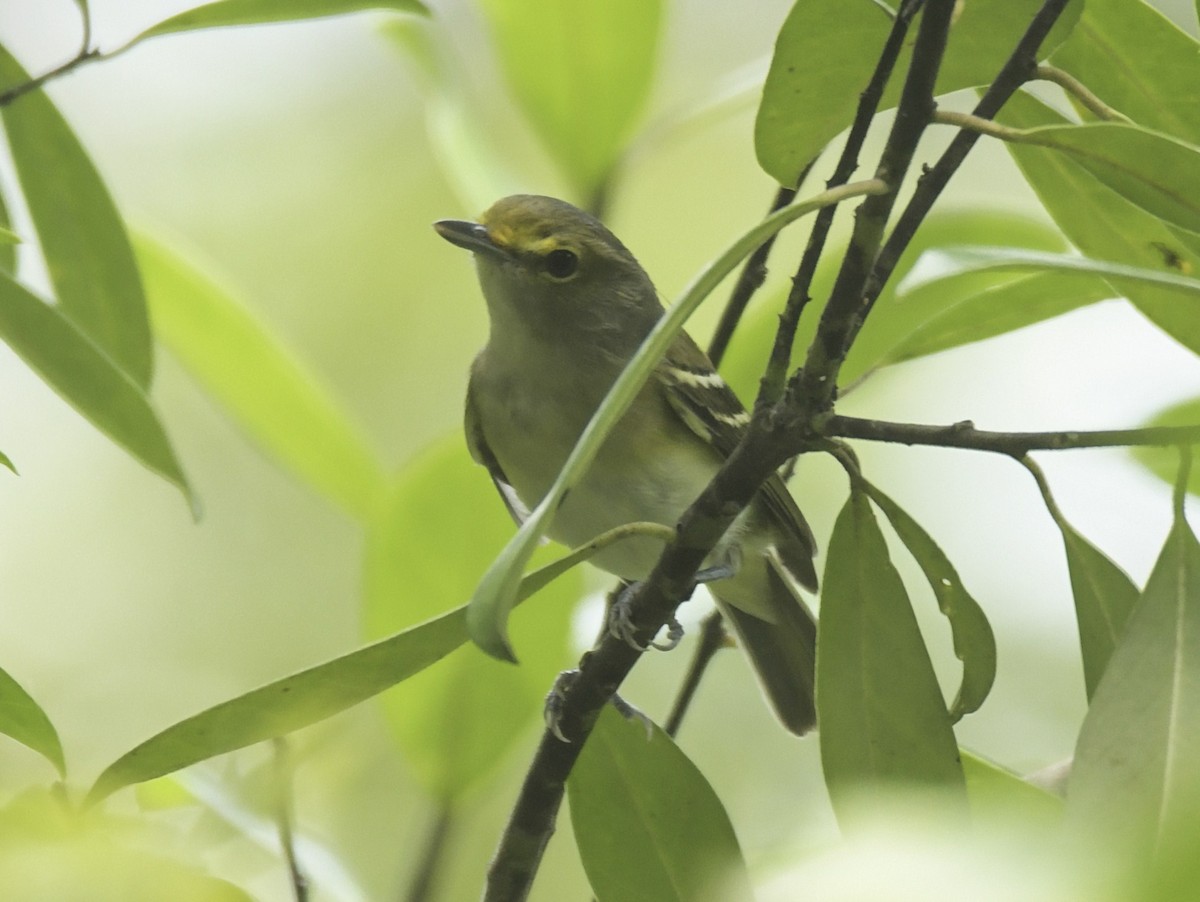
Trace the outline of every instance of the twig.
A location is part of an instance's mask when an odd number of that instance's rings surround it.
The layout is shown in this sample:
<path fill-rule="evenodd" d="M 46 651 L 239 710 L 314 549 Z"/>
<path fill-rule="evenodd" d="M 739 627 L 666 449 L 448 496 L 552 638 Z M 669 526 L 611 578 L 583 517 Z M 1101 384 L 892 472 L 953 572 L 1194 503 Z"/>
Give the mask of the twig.
<path fill-rule="evenodd" d="M 734 332 L 752 296 L 764 282 L 767 274 L 766 263 L 777 236 L 772 236 L 748 257 L 741 272 L 716 328 L 708 348 L 708 356 L 715 366 L 721 362 Z M 780 186 L 772 202 L 769 214 L 789 205 L 796 195 L 797 189 L 785 186 Z M 799 179 L 800 184 L 804 181 L 813 164 L 811 162 Z"/>
<path fill-rule="evenodd" d="M 762 379 L 756 408 L 772 405 L 779 400 L 790 365 L 795 336 L 802 313 L 811 299 L 811 286 L 837 207 L 831 206 L 820 211 L 816 218 L 783 311 L 766 371 Z M 910 22 L 926 0 L 908 0 L 897 13 L 871 78 L 861 95 L 855 116 L 838 162 L 826 187 L 832 187 L 846 183 L 858 167 L 858 157 L 872 121 L 903 46 Z"/>
<path fill-rule="evenodd" d="M 714 610 L 703 622 L 698 643 L 687 673 L 664 726 L 664 730 L 671 738 L 676 736 L 696 691 L 710 662 L 719 650 L 727 646 L 728 634 L 724 624 L 724 618 L 719 610 Z"/>
<path fill-rule="evenodd" d="M 292 779 L 293 771 L 287 738 L 278 737 L 273 740 L 277 830 L 280 842 L 288 870 L 294 898 L 298 902 L 306 902 L 308 895 L 308 881 L 299 866 L 295 852 L 294 833 L 294 819 L 292 799 Z"/>
<path fill-rule="evenodd" d="M 444 858 L 453 820 L 453 811 L 450 804 L 443 801 L 428 832 L 416 871 L 408 887 L 405 898 L 407 902 L 426 902 L 434 897 L 435 881 Z"/>
<path fill-rule="evenodd" d="M 931 208 L 978 139 L 978 133 L 965 130 L 956 135 L 934 166 L 924 172 L 912 196 L 879 254 L 866 284 L 862 307 L 855 326 L 847 337 L 848 343 L 853 341 L 904 251 Z M 973 116 L 992 120 L 1012 94 L 1037 73 L 1036 54 L 1043 41 L 1070 0 L 1045 0 L 1008 60 L 973 111 Z"/>
<path fill-rule="evenodd" d="M 1023 131 L 1000 124 L 993 120 L 979 117 L 972 114 L 954 111 L 938 110 L 934 115 L 933 119 L 935 123 L 954 126 L 983 135 L 1015 143 L 1020 143 L 1025 135 Z"/>
<path fill-rule="evenodd" d="M 1123 446 L 1161 446 L 1200 443 L 1200 425 L 1111 430 L 1036 432 L 1010 432 L 978 430 L 970 420 L 948 425 L 910 424 L 833 415 L 824 422 L 822 432 L 827 437 L 853 438 L 903 444 L 975 450 L 1005 454 L 1019 459 L 1029 452 L 1037 450 L 1063 450 Z"/>
<path fill-rule="evenodd" d="M 1081 82 L 1069 73 L 1052 65 L 1044 63 L 1036 67 L 1036 78 L 1056 84 L 1073 97 L 1100 119 L 1108 121 L 1131 122 L 1127 117 L 1106 104 Z"/>
<path fill-rule="evenodd" d="M 59 66 L 39 76 L 28 81 L 9 88 L 0 93 L 0 107 L 8 105 L 18 98 L 41 87 L 46 83 L 79 67 L 88 62 L 110 58 L 96 49 L 90 49 L 85 45 L 76 56 Z"/>
<path fill-rule="evenodd" d="M 910 66 L 892 127 L 875 174 L 892 187 L 889 192 L 867 198 L 858 209 L 852 238 L 803 367 L 791 381 L 785 394 L 791 408 L 803 410 L 809 417 L 823 413 L 832 406 L 838 373 L 861 318 L 867 283 L 882 244 L 884 230 L 917 147 L 935 109 L 933 93 L 955 7 L 954 0 L 929 0 L 922 15 Z"/>

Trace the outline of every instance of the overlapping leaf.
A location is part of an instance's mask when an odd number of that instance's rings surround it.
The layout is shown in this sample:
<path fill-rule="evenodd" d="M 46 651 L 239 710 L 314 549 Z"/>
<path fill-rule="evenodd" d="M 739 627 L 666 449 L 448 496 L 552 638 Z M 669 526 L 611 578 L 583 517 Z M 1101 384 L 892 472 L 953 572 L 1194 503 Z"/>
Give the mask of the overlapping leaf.
<path fill-rule="evenodd" d="M 389 10 L 399 12 L 427 14 L 427 7 L 419 0 L 218 0 L 170 17 L 139 34 L 127 46 L 158 35 L 211 28 L 293 21 L 333 16 L 366 10 Z"/>
<path fill-rule="evenodd" d="M 63 752 L 57 732 L 42 708 L 37 703 L 6 671 L 0 668 L 0 733 L 5 734 L 40 754 L 52 763 L 61 775 L 65 776 L 66 770 Z"/>

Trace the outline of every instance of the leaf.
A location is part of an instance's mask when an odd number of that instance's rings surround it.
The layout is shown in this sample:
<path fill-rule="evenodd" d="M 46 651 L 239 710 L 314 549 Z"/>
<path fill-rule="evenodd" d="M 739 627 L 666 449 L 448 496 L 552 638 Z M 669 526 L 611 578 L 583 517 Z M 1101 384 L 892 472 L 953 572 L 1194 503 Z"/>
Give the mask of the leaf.
<path fill-rule="evenodd" d="M 1074 529 L 1065 518 L 1051 495 L 1049 486 L 1039 468 L 1026 461 L 1026 465 L 1037 481 L 1048 510 L 1062 534 L 1074 599 L 1087 695 L 1091 700 L 1140 594 L 1138 588 L 1124 571 Z"/>
<path fill-rule="evenodd" d="M 1096 122 L 1079 125 L 1052 125 L 1016 132 L 1011 141 L 1056 149 L 1065 153 L 1105 185 L 1138 207 L 1165 222 L 1193 232 L 1200 232 L 1200 148 L 1168 135 L 1121 122 Z"/>
<path fill-rule="evenodd" d="M 1170 227 L 1117 194 L 1064 155 L 1030 145 L 1006 144 L 1010 152 L 1047 211 L 1072 244 L 1089 257 L 1161 272 L 1187 275 L 1200 272 L 1200 238 L 1188 232 Z M 1175 292 L 1163 291 L 1151 283 L 1112 278 L 1112 286 L 1160 328 L 1194 352 L 1200 353 L 1200 321 Z M 1027 94 L 1019 93 L 1010 100 L 999 117 L 1005 123 L 1024 128 L 1065 121 Z"/>
<path fill-rule="evenodd" d="M 124 49 L 150 37 L 166 34 L 220 27 L 294 21 L 334 16 L 367 10 L 387 10 L 404 13 L 428 14 L 428 8 L 419 0 L 218 0 L 172 16 L 144 31 L 128 43 Z"/>
<path fill-rule="evenodd" d="M 432 665 L 468 641 L 466 618 L 467 606 L 462 605 L 413 627 L 323 663 L 295 673 L 210 708 L 173 725 L 135 747 L 105 769 L 89 792 L 86 803 L 95 804 L 122 787 L 168 774 L 198 762 L 301 729 L 366 700 Z M 619 539 L 622 531 L 615 530 L 600 539 L 596 548 L 588 547 L 562 557 L 525 576 L 518 585 L 517 604 L 530 597 L 606 543 Z"/>
<path fill-rule="evenodd" d="M 656 60 L 664 0 L 608 0 L 602 4 L 584 0 L 559 0 L 553 4 L 531 0 L 482 0 L 481 7 L 489 23 L 495 47 L 511 89 L 539 137 L 580 195 L 589 199 L 600 187 L 617 161 L 649 93 Z"/>
<path fill-rule="evenodd" d="M 900 785 L 923 785 L 942 789 L 966 806 L 965 781 L 948 712 L 902 582 L 889 557 L 887 547 L 865 493 L 855 488 L 835 523 L 826 562 L 817 655 L 816 692 L 822 765 L 834 810 L 844 828 L 853 822 L 856 796 Z"/>
<path fill-rule="evenodd" d="M 143 389 L 149 386 L 153 372 L 152 345 L 141 283 L 124 224 L 100 176 L 73 131 L 42 90 L 23 95 L 0 110 L 15 167 L 61 311 Z M 30 78 L 15 59 L 0 46 L 0 84 L 19 84 Z"/>
<path fill-rule="evenodd" d="M 0 668 L 0 733 L 8 736 L 45 757 L 56 769 L 61 776 L 66 777 L 66 768 L 62 747 L 57 733 L 52 723 L 37 702 L 4 670 Z"/>
<path fill-rule="evenodd" d="M 1200 56 L 1196 40 L 1148 3 L 1125 0 L 1087 0 L 1078 24 L 1066 41 L 1054 51 L 1052 62 L 1073 74 L 1104 101 L 1142 126 L 1170 134 L 1196 144 L 1200 143 Z"/>
<path fill-rule="evenodd" d="M 955 655 L 963 664 L 963 676 L 949 715 L 954 721 L 979 709 L 991 690 L 996 675 L 996 648 L 994 634 L 985 614 L 973 597 L 967 592 L 951 562 L 929 534 L 889 497 L 873 485 L 864 481 L 863 487 L 872 500 L 885 514 L 899 537 L 922 570 L 936 598 L 939 608 L 950 624 Z"/>
<path fill-rule="evenodd" d="M 181 489 L 194 508 L 195 500 L 164 430 L 145 393 L 135 382 L 55 308 L 45 304 L 7 276 L 0 274 L 0 339 L 10 346 L 42 379 L 94 425 L 143 464 Z"/>
<path fill-rule="evenodd" d="M 760 166 L 782 184 L 794 185 L 802 169 L 853 120 L 861 92 L 867 87 L 891 26 L 891 10 L 876 0 L 807 0 L 795 3 L 778 36 L 755 124 L 755 145 Z M 938 95 L 991 83 L 1041 5 L 1040 0 L 974 0 L 963 5 L 952 30 L 935 91 Z M 895 107 L 910 60 L 914 24 L 879 108 L 880 112 Z M 1043 45 L 1042 56 L 1066 37 L 1079 15 L 1082 4 L 1076 0 L 1070 4 Z"/>
<path fill-rule="evenodd" d="M 1178 451 L 1171 448 L 1145 446 L 1131 449 L 1135 458 L 1155 475 L 1167 483 L 1173 483 L 1178 467 Z M 1149 427 L 1160 426 L 1175 426 L 1200 424 L 1200 397 L 1186 400 L 1161 411 L 1145 424 Z M 1187 491 L 1194 495 L 1200 495 L 1200 469 L 1192 467 Z"/>
<path fill-rule="evenodd" d="M 1078 833 L 1101 836 L 1139 862 L 1172 845 L 1181 828 L 1194 829 L 1194 812 L 1200 799 L 1200 547 L 1184 516 L 1182 486 L 1177 486 L 1174 523 L 1095 694 L 1077 743 L 1074 768 L 1068 790 L 1067 825 Z"/>
<path fill-rule="evenodd" d="M 1023 779 L 1017 774 L 987 759 L 964 749 L 960 750 L 973 822 L 977 824 L 985 817 L 1003 818 L 1005 823 L 1010 823 L 1014 814 L 1024 820 L 1043 823 L 1049 826 L 1057 826 L 1062 816 L 1063 804 L 1061 799 Z"/>
<path fill-rule="evenodd" d="M 708 781 L 672 740 L 656 725 L 623 717 L 611 706 L 605 706 L 567 781 L 571 820 L 583 865 L 598 902 L 711 902 L 718 899 L 751 899 L 752 895 L 748 873 L 730 819 Z"/>
<path fill-rule="evenodd" d="M 15 245 L 21 243 L 22 239 L 15 232 L 11 231 L 11 218 L 2 192 L 0 192 L 0 271 L 11 276 L 15 276 L 17 255 L 17 250 Z"/>
<path fill-rule="evenodd" d="M 1085 286 L 1092 284 L 1095 276 L 1134 285 L 1148 285 L 1177 294 L 1179 301 L 1193 302 L 1200 294 L 1200 280 L 1172 272 L 1136 267 L 1121 263 L 1062 254 L 1049 254 L 1030 250 L 994 247 L 958 247 L 929 252 L 930 269 L 938 271 L 937 279 L 955 278 L 961 275 L 989 271 L 1058 272 L 1071 275 Z M 914 279 L 906 280 L 905 287 L 928 284 Z"/>
<path fill-rule="evenodd" d="M 0 464 L 12 471 L 15 474 L 19 475 L 15 466 L 10 458 L 2 452 L 0 452 Z"/>
<path fill-rule="evenodd" d="M 356 426 L 311 374 L 228 292 L 182 255 L 146 234 L 134 238 L 147 289 L 155 333 L 229 415 L 270 456 L 306 484 L 362 521 L 386 494 L 386 478 L 376 456 Z"/>
<path fill-rule="evenodd" d="M 786 225 L 814 210 L 847 197 L 884 190 L 880 183 L 857 183 L 834 189 L 771 214 L 736 240 L 725 252 L 704 268 L 665 313 L 625 367 L 594 414 L 549 490 L 485 573 L 472 598 L 468 611 L 468 624 L 472 639 L 487 653 L 506 660 L 516 661 L 507 633 L 507 618 L 515 602 L 518 581 L 535 548 L 545 535 L 566 492 L 582 477 L 608 433 L 627 409 L 693 311 L 747 254 Z"/>
<path fill-rule="evenodd" d="M 476 646 L 465 647 L 382 698 L 387 719 L 408 761 L 429 792 L 443 801 L 454 801 L 505 761 L 505 753 L 527 730 L 531 720 L 541 715 L 546 689 L 566 663 L 568 630 L 574 606 L 583 593 L 583 574 L 577 569 L 546 590 L 547 597 L 531 616 L 516 619 L 514 624 L 527 652 L 520 668 L 487 657 Z M 421 455 L 402 470 L 386 505 L 373 520 L 368 534 L 364 579 L 364 622 L 369 637 L 384 635 L 462 602 L 514 528 L 485 471 L 470 460 L 462 435 L 455 435 Z"/>

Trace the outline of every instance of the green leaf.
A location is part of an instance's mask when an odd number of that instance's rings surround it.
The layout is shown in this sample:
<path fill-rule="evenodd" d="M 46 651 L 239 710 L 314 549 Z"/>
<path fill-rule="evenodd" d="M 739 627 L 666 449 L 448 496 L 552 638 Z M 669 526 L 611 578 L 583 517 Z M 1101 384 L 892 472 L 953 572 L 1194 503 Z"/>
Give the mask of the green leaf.
<path fill-rule="evenodd" d="M 864 481 L 863 486 L 873 502 L 884 512 L 899 537 L 921 568 L 936 598 L 939 608 L 950 624 L 955 654 L 963 664 L 963 674 L 959 689 L 950 710 L 951 718 L 956 721 L 966 714 L 977 711 L 990 692 L 996 675 L 996 648 L 994 634 L 984 612 L 962 584 L 957 572 L 942 550 L 928 533 L 887 495 L 874 486 Z"/>
<path fill-rule="evenodd" d="M 703 774 L 661 729 L 644 721 L 624 719 L 612 706 L 605 706 L 567 781 L 571 820 L 583 865 L 598 902 L 709 902 L 716 899 L 750 899 L 753 895 L 746 867 L 729 816 Z"/>
<path fill-rule="evenodd" d="M 1138 588 L 1124 571 L 1074 529 L 1065 518 L 1052 497 L 1048 484 L 1039 468 L 1025 462 L 1037 481 L 1048 510 L 1062 534 L 1074 599 L 1084 671 L 1086 689 L 1089 700 L 1093 697 L 1139 596 Z"/>
<path fill-rule="evenodd" d="M 73 132 L 43 91 L 33 91 L 0 109 L 16 172 L 38 237 L 58 303 L 63 313 L 143 389 L 149 386 L 153 372 L 152 349 L 142 286 L 124 224 L 100 176 Z M 17 61 L 0 46 L 0 84 L 18 84 L 30 78 Z"/>
<path fill-rule="evenodd" d="M 965 783 L 951 721 L 901 578 L 895 569 L 866 494 L 855 488 L 838 518 L 830 540 L 822 593 L 821 626 L 818 636 L 816 695 L 823 771 L 835 812 L 844 828 L 854 820 L 856 797 L 892 787 L 916 784 L 939 788 L 966 804 Z"/>
<path fill-rule="evenodd" d="M 11 230 L 11 218 L 2 192 L 0 192 L 0 271 L 13 277 L 16 271 L 17 249 L 15 245 L 22 242 L 21 237 Z"/>
<path fill-rule="evenodd" d="M 487 657 L 476 646 L 465 647 L 383 697 L 388 721 L 411 765 L 430 793 L 445 801 L 453 801 L 505 761 L 505 753 L 542 711 L 546 689 L 566 663 L 567 637 L 574 604 L 583 594 L 582 572 L 577 569 L 547 589 L 545 602 L 529 615 L 513 622 L 527 652 L 520 668 Z M 432 448 L 403 469 L 386 506 L 373 521 L 368 535 L 364 583 L 364 620 L 369 637 L 386 634 L 448 608 L 468 597 L 480 575 L 513 532 L 513 524 L 485 471 L 471 461 L 461 434 Z"/>
<path fill-rule="evenodd" d="M 883 190 L 883 185 L 872 182 L 852 184 L 826 192 L 773 213 L 737 239 L 725 252 L 704 268 L 665 313 L 626 366 L 595 413 L 550 489 L 481 579 L 469 605 L 468 622 L 472 640 L 492 656 L 516 661 L 507 633 L 507 618 L 514 604 L 521 573 L 548 529 L 565 493 L 582 477 L 611 428 L 623 415 L 683 327 L 688 317 L 745 256 L 789 223 L 825 205 L 850 197 Z"/>
<path fill-rule="evenodd" d="M 1068 39 L 1052 54 L 1052 63 L 1070 72 L 1106 103 L 1139 124 L 1200 145 L 1200 48 L 1195 40 L 1148 3 L 1125 0 L 1087 0 L 1081 18 Z"/>
<path fill-rule="evenodd" d="M 1178 453 L 1176 449 L 1146 446 L 1132 449 L 1133 456 L 1154 474 L 1167 483 L 1173 483 L 1178 469 Z M 1145 424 L 1149 427 L 1158 426 L 1179 426 L 1200 424 L 1200 397 L 1187 400 L 1161 411 Z M 1188 490 L 1192 495 L 1200 495 L 1200 468 L 1191 468 Z"/>
<path fill-rule="evenodd" d="M 849 353 L 841 375 L 843 385 L 850 385 L 877 367 L 893 362 L 891 355 L 898 346 L 967 295 L 980 294 L 1014 281 L 1013 275 L 984 274 L 942 289 L 934 285 L 899 296 L 900 282 L 920 259 L 922 273 L 931 269 L 921 255 L 928 250 L 961 243 L 986 243 L 1061 252 L 1068 246 L 1058 231 L 1028 217 L 992 211 L 962 211 L 940 212 L 936 210 L 924 222 L 901 257 L 893 275 L 881 293 L 868 320 Z M 774 340 L 783 297 L 755 305 L 735 335 L 722 369 L 728 381 L 748 405 L 753 401 Z M 811 295 L 816 299 L 828 298 L 836 274 L 835 255 L 826 255 L 812 286 Z M 804 349 L 812 342 L 820 311 L 814 310 L 802 317 L 794 347 Z"/>
<path fill-rule="evenodd" d="M 0 464 L 12 471 L 15 474 L 19 475 L 15 466 L 10 458 L 2 452 L 0 452 Z"/>
<path fill-rule="evenodd" d="M 170 17 L 139 34 L 126 47 L 151 37 L 166 34 L 220 27 L 294 21 L 334 16 L 366 10 L 388 10 L 405 13 L 428 14 L 428 8 L 419 0 L 219 0 Z"/>
<path fill-rule="evenodd" d="M 195 501 L 164 430 L 145 393 L 124 370 L 118 369 L 109 357 L 79 331 L 59 310 L 44 303 L 10 278 L 0 273 L 0 339 L 7 344 L 48 384 L 94 425 L 143 464 L 180 488 L 193 506 Z"/>
<path fill-rule="evenodd" d="M 42 755 L 54 766 L 61 776 L 66 777 L 66 768 L 62 747 L 57 733 L 52 723 L 39 705 L 6 671 L 0 668 L 0 733 L 8 736 Z"/>
<path fill-rule="evenodd" d="M 1174 521 L 1168 537 L 1094 696 L 1078 740 L 1067 805 L 1068 826 L 1081 833 L 1102 836 L 1141 862 L 1173 843 L 1173 834 L 1184 828 L 1193 828 L 1194 812 L 1200 799 L 1200 544 L 1185 520 L 1182 486 L 1177 486 Z"/>
<path fill-rule="evenodd" d="M 195 763 L 306 727 L 366 700 L 434 664 L 468 641 L 466 618 L 467 606 L 463 605 L 406 630 L 333 659 L 298 672 L 210 708 L 165 729 L 122 756 L 102 773 L 87 795 L 91 805 L 123 787 L 159 777 Z M 523 577 L 517 588 L 517 605 L 584 560 L 595 548 L 588 547 L 560 558 Z M 598 548 L 621 537 L 619 529 L 601 538 Z"/>
<path fill-rule="evenodd" d="M 1186 275 L 1200 272 L 1200 237 L 1170 226 L 1120 196 L 1066 156 L 1044 148 L 1010 143 L 1006 145 L 1044 206 L 1066 237 L 1087 257 L 1161 272 Z M 1133 282 L 1113 277 L 1112 286 L 1159 327 L 1192 351 L 1200 353 L 1200 318 L 1172 291 L 1164 291 L 1150 282 Z M 1019 93 L 1010 100 L 999 118 L 1006 123 L 1021 128 L 1064 122 L 1063 118 L 1026 94 Z"/>
<path fill-rule="evenodd" d="M 946 293 L 945 310 L 921 325 L 899 341 L 880 361 L 880 366 L 895 364 L 1002 335 L 1114 296 L 1114 290 L 1102 280 L 1081 278 L 1053 271 L 1019 276 L 979 291 L 967 291 L 948 281 L 931 285 L 926 290 Z"/>
<path fill-rule="evenodd" d="M 482 0 L 481 5 L 490 26 L 493 40 L 510 87 L 540 138 L 581 196 L 590 199 L 611 172 L 646 101 L 653 80 L 664 0 L 608 0 L 602 4 L 583 0 L 559 0 L 553 4 L 533 0 Z"/>
<path fill-rule="evenodd" d="M 1061 819 L 1063 807 L 1061 799 L 1030 783 L 1012 771 L 976 754 L 960 749 L 973 823 L 977 823 L 990 815 L 1011 824 L 1014 815 L 1022 819 L 1056 826 Z"/>
<path fill-rule="evenodd" d="M 363 521 L 386 494 L 386 477 L 372 449 L 334 399 L 251 313 L 209 276 L 177 252 L 149 236 L 140 233 L 135 241 L 151 307 L 155 333 L 221 406 L 266 453 L 306 484 Z"/>
<path fill-rule="evenodd" d="M 936 279 L 946 279 L 983 272 L 1019 271 L 1034 272 L 1050 271 L 1067 274 L 1078 280 L 1086 288 L 1098 277 L 1133 285 L 1146 285 L 1178 294 L 1177 304 L 1181 301 L 1193 302 L 1200 294 L 1200 280 L 1172 272 L 1132 266 L 1120 263 L 1061 254 L 1050 254 L 1027 250 L 993 247 L 958 247 L 932 252 L 928 255 L 931 269 L 937 272 Z M 902 287 L 928 284 L 911 278 Z"/>
<path fill-rule="evenodd" d="M 1170 136 L 1121 122 L 1095 122 L 1086 124 L 1046 126 L 1017 132 L 1012 138 L 1013 142 L 1056 149 L 1067 154 L 1102 183 L 1141 209 L 1162 220 L 1193 232 L 1200 232 L 1200 147 Z"/>
<path fill-rule="evenodd" d="M 807 0 L 795 3 L 779 34 L 755 124 L 755 144 L 760 166 L 782 184 L 794 185 L 802 169 L 834 138 L 851 124 L 862 92 L 866 88 L 891 26 L 891 11 L 882 3 L 871 0 Z M 964 5 L 953 26 L 935 93 L 940 94 L 991 83 L 1041 5 L 1040 0 L 974 0 Z M 910 61 L 915 22 L 879 108 L 885 110 L 895 107 Z M 1067 36 L 1083 5 L 1077 0 L 1069 5 L 1042 48 L 1042 56 Z"/>

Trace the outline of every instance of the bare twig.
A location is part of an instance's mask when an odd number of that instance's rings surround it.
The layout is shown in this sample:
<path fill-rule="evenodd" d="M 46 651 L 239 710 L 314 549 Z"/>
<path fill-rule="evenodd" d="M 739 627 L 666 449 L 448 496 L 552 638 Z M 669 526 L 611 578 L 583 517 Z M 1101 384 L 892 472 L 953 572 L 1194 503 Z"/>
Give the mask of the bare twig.
<path fill-rule="evenodd" d="M 295 853 L 294 830 L 294 818 L 292 796 L 293 771 L 288 742 L 285 737 L 278 737 L 273 740 L 277 830 L 281 846 L 288 869 L 290 882 L 296 902 L 306 902 L 308 895 L 308 882 L 300 867 Z"/>
<path fill-rule="evenodd" d="M 672 737 L 676 736 L 696 691 L 710 662 L 717 652 L 728 645 L 728 634 L 725 628 L 723 616 L 719 610 L 715 610 L 704 620 L 700 633 L 700 637 L 687 673 L 664 726 L 664 731 Z"/>
<path fill-rule="evenodd" d="M 450 803 L 442 803 L 436 813 L 435 818 L 428 831 L 423 849 L 415 873 L 406 891 L 405 902 L 427 902 L 436 897 L 434 893 L 436 879 L 443 861 L 453 821 L 453 812 Z"/>

